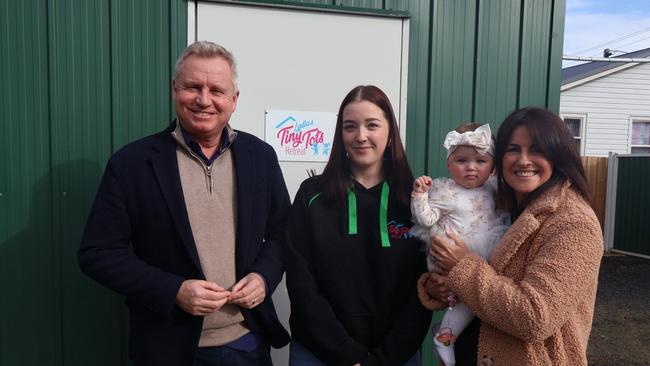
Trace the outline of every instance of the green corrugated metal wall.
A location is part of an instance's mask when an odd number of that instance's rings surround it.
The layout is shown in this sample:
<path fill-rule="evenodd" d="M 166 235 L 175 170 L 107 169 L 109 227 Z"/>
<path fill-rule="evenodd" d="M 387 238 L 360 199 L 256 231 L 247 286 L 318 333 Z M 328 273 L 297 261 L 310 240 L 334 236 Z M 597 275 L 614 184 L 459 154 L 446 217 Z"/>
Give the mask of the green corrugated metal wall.
<path fill-rule="evenodd" d="M 91 2 L 78 0 L 29 0 L 0 2 L 0 83 L 3 87 L 0 103 L 3 124 L 0 184 L 0 285 L 2 295 L 0 325 L 0 365 L 117 365 L 126 363 L 124 311 L 119 298 L 81 275 L 76 264 L 76 251 L 86 215 L 108 155 L 125 143 L 160 129 L 172 114 L 169 83 L 173 62 L 186 41 L 187 4 L 182 0 L 99 0 Z M 263 0 L 251 2 L 373 11 L 407 11 L 410 15 L 407 151 L 415 174 L 446 175 L 441 141 L 445 133 L 462 121 L 488 121 L 495 129 L 510 110 L 527 105 L 539 105 L 559 110 L 559 87 L 565 0 L 309 0 L 299 1 Z M 433 363 L 427 355 L 425 364 Z"/>
<path fill-rule="evenodd" d="M 614 234 L 614 249 L 650 256 L 650 227 L 647 222 L 650 215 L 650 190 L 647 186 L 650 178 L 650 158 L 635 156 L 618 156 L 618 173 L 616 189 L 616 200 Z"/>
<path fill-rule="evenodd" d="M 173 62 L 186 41 L 187 4 L 181 0 L 105 0 L 99 1 L 49 0 L 27 0 L 0 2 L 0 83 L 3 87 L 0 102 L 2 121 L 0 173 L 0 296 L 0 365 L 120 365 L 126 358 L 124 310 L 120 298 L 82 276 L 77 266 L 76 253 L 84 222 L 106 160 L 112 152 L 129 141 L 162 128 L 172 113 L 169 83 Z"/>
<path fill-rule="evenodd" d="M 549 77 L 560 73 L 565 0 L 546 1 L 504 0 L 500 1 L 447 1 L 408 1 L 412 6 L 420 4 L 419 12 L 412 12 L 411 45 L 418 45 L 417 49 L 411 48 L 409 68 L 407 151 L 415 173 L 427 173 L 433 176 L 447 175 L 442 144 L 445 134 L 462 122 L 471 121 L 489 122 L 495 131 L 507 114 L 515 108 L 530 105 L 544 106 L 557 111 L 559 107 L 559 79 Z M 411 70 L 420 70 L 424 64 L 428 66 L 428 72 L 413 74 Z M 428 55 L 413 55 L 424 49 L 429 50 Z M 419 98 L 426 91 L 426 103 Z M 419 99 L 412 105 L 413 98 Z"/>
<path fill-rule="evenodd" d="M 0 158 L 0 223 L 1 227 L 0 266 L 0 283 L 2 315 L 0 319 L 0 364 L 12 365 L 5 358 L 11 355 L 16 347 L 21 347 L 24 353 L 28 350 L 20 344 L 32 343 L 29 354 L 24 355 L 29 364 L 46 364 L 49 359 L 60 357 L 60 343 L 58 330 L 61 326 L 59 297 L 60 281 L 53 275 L 60 266 L 54 258 L 60 256 L 57 244 L 47 239 L 55 235 L 51 218 L 52 205 L 50 180 L 47 176 L 50 166 L 48 70 L 47 63 L 38 62 L 48 56 L 48 39 L 41 35 L 45 30 L 48 9 L 25 2 L 14 2 L 6 1 L 0 3 L 0 83 L 2 90 L 0 101 L 0 111 L 3 120 L 1 137 L 2 151 Z M 20 364 L 16 358 L 12 364 Z"/>

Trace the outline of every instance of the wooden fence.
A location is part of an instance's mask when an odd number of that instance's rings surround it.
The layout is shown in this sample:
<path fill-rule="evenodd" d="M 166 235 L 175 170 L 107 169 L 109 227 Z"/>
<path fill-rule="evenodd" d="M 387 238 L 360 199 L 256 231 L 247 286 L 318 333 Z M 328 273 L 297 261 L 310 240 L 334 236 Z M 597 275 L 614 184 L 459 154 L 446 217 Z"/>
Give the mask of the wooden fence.
<path fill-rule="evenodd" d="M 606 196 L 607 188 L 607 180 L 608 158 L 604 157 L 583 156 L 581 158 L 585 171 L 590 189 L 593 195 L 596 214 L 603 229 L 604 229 Z"/>

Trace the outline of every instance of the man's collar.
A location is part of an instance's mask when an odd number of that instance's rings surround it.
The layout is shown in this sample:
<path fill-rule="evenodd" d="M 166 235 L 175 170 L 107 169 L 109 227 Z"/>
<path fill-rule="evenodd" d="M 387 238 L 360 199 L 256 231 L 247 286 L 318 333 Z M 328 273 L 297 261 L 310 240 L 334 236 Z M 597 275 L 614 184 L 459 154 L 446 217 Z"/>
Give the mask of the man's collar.
<path fill-rule="evenodd" d="M 187 146 L 202 159 L 205 163 L 209 165 L 219 156 L 231 146 L 237 136 L 237 132 L 228 124 L 223 130 L 220 139 L 219 147 L 211 157 L 206 157 L 199 145 L 185 128 L 181 125 L 179 119 L 176 120 L 177 126 L 176 130 L 180 130 L 184 141 Z"/>

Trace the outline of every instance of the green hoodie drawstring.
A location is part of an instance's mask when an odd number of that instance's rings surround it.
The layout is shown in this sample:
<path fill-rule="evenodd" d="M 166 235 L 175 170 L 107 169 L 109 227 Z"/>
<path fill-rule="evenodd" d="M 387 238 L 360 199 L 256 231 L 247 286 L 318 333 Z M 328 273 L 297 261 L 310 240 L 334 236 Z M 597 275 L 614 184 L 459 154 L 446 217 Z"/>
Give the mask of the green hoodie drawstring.
<path fill-rule="evenodd" d="M 382 247 L 391 247 L 388 233 L 387 214 L 389 191 L 390 189 L 388 183 L 384 181 L 382 185 L 379 213 L 379 222 L 381 243 Z M 357 209 L 356 196 L 353 190 L 349 188 L 348 193 L 348 214 L 349 218 L 348 223 L 348 234 L 353 235 L 357 234 Z"/>
<path fill-rule="evenodd" d="M 348 235 L 357 235 L 357 211 L 356 196 L 352 189 L 348 189 L 348 214 L 349 218 L 348 223 Z"/>
<path fill-rule="evenodd" d="M 382 186 L 380 205 L 379 216 L 379 220 L 381 241 L 382 247 L 390 247 L 390 242 L 388 232 L 387 214 L 389 191 L 389 186 L 385 180 Z"/>

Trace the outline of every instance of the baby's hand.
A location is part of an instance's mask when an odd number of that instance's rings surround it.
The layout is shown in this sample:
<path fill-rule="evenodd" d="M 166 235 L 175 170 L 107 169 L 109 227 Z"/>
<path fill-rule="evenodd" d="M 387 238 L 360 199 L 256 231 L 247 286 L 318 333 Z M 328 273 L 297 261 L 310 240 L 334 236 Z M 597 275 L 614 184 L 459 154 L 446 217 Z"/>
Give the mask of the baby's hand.
<path fill-rule="evenodd" d="M 431 177 L 427 176 L 421 176 L 417 178 L 416 178 L 413 184 L 413 192 L 416 193 L 426 193 L 431 186 L 432 185 L 432 181 Z"/>

